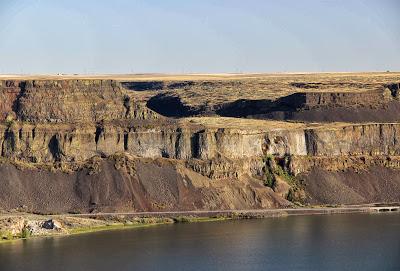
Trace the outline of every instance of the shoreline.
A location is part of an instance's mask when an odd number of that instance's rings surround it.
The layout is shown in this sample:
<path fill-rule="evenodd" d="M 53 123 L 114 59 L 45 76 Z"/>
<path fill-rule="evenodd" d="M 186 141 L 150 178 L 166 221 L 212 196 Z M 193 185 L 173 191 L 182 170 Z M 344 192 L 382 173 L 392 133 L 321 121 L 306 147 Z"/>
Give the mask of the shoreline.
<path fill-rule="evenodd" d="M 192 211 L 145 212 L 102 213 L 74 214 L 60 214 L 46 215 L 27 213 L 0 213 L 0 221 L 16 221 L 23 225 L 18 234 L 12 233 L 16 226 L 12 224 L 9 227 L 0 225 L 0 244 L 20 240 L 25 240 L 33 238 L 63 236 L 92 233 L 102 231 L 106 231 L 130 229 L 178 223 L 210 222 L 240 219 L 255 219 L 301 215 L 327 215 L 331 214 L 374 213 L 390 212 L 393 213 L 400 213 L 400 204 L 395 203 L 391 204 L 380 204 L 358 205 L 335 207 L 322 207 L 318 206 L 303 208 L 271 209 L 241 210 Z M 37 229 L 31 225 L 38 225 L 42 226 L 50 221 L 54 227 L 50 229 Z"/>
<path fill-rule="evenodd" d="M 202 217 L 225 216 L 242 216 L 246 215 L 253 218 L 262 217 L 269 217 L 285 215 L 303 215 L 340 213 L 365 212 L 400 211 L 400 203 L 390 203 L 386 204 L 374 203 L 375 204 L 354 205 L 332 206 L 315 206 L 291 208 L 252 209 L 236 210 L 206 210 L 184 211 L 173 211 L 151 212 L 127 212 L 109 213 L 105 212 L 93 213 L 71 214 L 50 215 L 56 217 L 65 215 L 79 217 L 97 217 L 120 216 L 145 217 L 172 217 L 187 216 Z"/>

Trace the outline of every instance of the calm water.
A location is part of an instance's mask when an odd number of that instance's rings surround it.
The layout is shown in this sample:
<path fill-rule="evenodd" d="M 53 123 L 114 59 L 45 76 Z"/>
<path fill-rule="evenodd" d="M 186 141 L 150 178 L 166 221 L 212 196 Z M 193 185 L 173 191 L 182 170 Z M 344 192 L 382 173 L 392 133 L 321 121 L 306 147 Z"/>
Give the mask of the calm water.
<path fill-rule="evenodd" d="M 230 221 L 156 226 L 148 228 L 95 233 L 82 235 L 31 240 L 0 244 L 0 270 L 99 270 L 236 270 L 388 270 L 400 270 L 400 214 L 362 214 L 319 216 L 297 216 L 256 220 Z"/>

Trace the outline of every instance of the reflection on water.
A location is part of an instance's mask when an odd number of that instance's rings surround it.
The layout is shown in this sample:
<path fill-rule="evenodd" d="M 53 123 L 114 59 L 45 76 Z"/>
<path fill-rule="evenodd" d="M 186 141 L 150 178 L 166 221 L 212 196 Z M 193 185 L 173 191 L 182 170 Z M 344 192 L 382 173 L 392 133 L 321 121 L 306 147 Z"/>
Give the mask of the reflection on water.
<path fill-rule="evenodd" d="M 256 220 L 227 221 L 219 222 L 165 225 L 147 228 L 95 233 L 75 236 L 37 239 L 0 244 L 0 270 L 42 270 L 46 269 L 61 270 L 269 270 L 400 270 L 400 214 L 365 214 L 314 216 L 296 216 Z"/>

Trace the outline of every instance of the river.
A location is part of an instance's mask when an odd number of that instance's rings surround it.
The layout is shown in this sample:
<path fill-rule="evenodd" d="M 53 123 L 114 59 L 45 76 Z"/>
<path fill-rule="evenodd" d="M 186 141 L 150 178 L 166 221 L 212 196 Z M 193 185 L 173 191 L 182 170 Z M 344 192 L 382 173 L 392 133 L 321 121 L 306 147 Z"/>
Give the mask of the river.
<path fill-rule="evenodd" d="M 98 271 L 109 270 L 117 271 L 122 270 L 365 270 L 400 270 L 400 213 L 386 214 L 356 214 L 295 216 L 261 219 L 163 225 L 151 227 L 84 234 L 64 237 L 53 237 L 24 240 L 0 244 L 0 271 L 27 270 L 94 270 Z"/>

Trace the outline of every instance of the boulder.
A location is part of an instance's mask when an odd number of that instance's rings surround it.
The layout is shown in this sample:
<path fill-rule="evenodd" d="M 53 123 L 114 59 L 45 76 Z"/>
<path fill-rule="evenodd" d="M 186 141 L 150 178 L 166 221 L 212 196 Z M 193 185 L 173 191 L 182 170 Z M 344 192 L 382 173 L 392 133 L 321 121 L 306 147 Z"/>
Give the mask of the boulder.
<path fill-rule="evenodd" d="M 58 221 L 53 219 L 49 219 L 51 220 L 44 221 L 42 225 L 42 228 L 56 230 L 62 230 L 63 227 L 62 226 L 61 222 Z"/>

